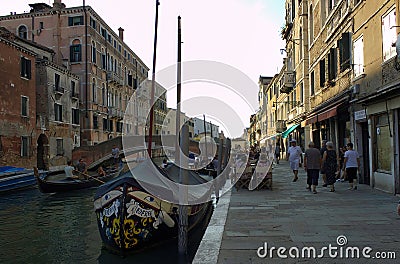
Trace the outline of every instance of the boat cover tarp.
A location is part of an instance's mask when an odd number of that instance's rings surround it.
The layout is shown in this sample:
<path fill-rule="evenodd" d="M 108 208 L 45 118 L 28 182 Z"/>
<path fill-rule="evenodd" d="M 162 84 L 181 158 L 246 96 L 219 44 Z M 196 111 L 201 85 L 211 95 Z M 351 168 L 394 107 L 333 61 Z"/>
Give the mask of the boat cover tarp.
<path fill-rule="evenodd" d="M 133 169 L 106 183 L 100 186 L 96 192 L 95 199 L 98 199 L 108 192 L 126 183 L 133 185 L 137 182 L 147 191 L 153 195 L 163 200 L 170 202 L 177 203 L 179 200 L 179 186 L 175 183 L 179 183 L 179 169 L 176 165 L 172 164 L 162 171 L 150 160 L 144 161 Z M 204 199 L 206 195 L 209 195 L 210 187 L 211 184 L 206 184 L 207 182 L 194 171 L 186 170 L 188 176 L 187 179 L 189 201 L 193 201 L 193 199 Z"/>
<path fill-rule="evenodd" d="M 22 168 L 10 166 L 3 166 L 1 167 L 0 168 L 0 173 L 6 173 L 15 172 L 27 170 L 24 168 Z"/>

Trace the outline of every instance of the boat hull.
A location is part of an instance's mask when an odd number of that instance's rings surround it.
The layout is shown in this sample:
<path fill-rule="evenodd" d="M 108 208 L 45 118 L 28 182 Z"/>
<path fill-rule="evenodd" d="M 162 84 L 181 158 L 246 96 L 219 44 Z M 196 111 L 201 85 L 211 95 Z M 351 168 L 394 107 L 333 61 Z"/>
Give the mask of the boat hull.
<path fill-rule="evenodd" d="M 109 173 L 104 176 L 93 176 L 86 180 L 81 180 L 65 179 L 54 181 L 47 180 L 46 181 L 47 177 L 35 177 L 38 184 L 39 190 L 43 193 L 47 193 L 66 192 L 83 189 L 95 187 L 99 186 L 104 183 L 119 175 L 120 171 L 116 170 Z"/>
<path fill-rule="evenodd" d="M 178 205 L 165 202 L 150 194 L 146 191 L 132 178 L 120 185 L 114 187 L 114 188 L 95 200 L 95 209 L 99 230 L 104 246 L 109 250 L 115 253 L 124 255 L 135 252 L 158 245 L 177 237 L 178 233 Z M 192 229 L 206 220 L 212 206 L 211 202 L 198 205 L 188 206 L 188 230 Z"/>
<path fill-rule="evenodd" d="M 0 193 L 9 192 L 34 187 L 36 184 L 35 176 L 33 171 L 29 172 L 12 175 L 2 178 L 0 178 Z M 44 177 L 47 173 L 43 171 L 40 171 L 39 173 L 41 177 Z"/>

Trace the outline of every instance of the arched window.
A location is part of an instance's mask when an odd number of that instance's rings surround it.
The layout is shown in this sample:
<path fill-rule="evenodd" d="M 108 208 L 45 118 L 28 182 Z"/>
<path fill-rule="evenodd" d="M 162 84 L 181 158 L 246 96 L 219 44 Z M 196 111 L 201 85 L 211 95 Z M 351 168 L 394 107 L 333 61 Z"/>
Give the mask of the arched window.
<path fill-rule="evenodd" d="M 102 102 L 103 106 L 106 106 L 107 102 L 106 93 L 106 88 L 104 82 L 102 85 Z"/>
<path fill-rule="evenodd" d="M 73 39 L 72 45 L 70 47 L 70 61 L 73 62 L 81 62 L 82 58 L 81 53 L 81 45 L 80 40 L 76 39 L 74 41 Z"/>
<path fill-rule="evenodd" d="M 19 25 L 18 31 L 18 35 L 20 38 L 27 39 L 28 33 L 27 27 L 25 25 L 21 25 L 20 27 Z"/>
<path fill-rule="evenodd" d="M 97 102 L 97 92 L 96 83 L 96 79 L 93 78 L 92 83 L 92 96 L 93 102 Z"/>
<path fill-rule="evenodd" d="M 93 40 L 92 43 L 92 62 L 95 63 L 96 63 L 96 52 L 97 54 L 96 49 L 96 44 Z"/>

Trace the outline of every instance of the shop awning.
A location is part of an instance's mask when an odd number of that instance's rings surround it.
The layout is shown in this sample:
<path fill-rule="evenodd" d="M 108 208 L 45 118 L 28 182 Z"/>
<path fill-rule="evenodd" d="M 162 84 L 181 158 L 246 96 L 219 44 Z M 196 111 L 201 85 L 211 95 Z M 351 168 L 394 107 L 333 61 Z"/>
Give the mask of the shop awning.
<path fill-rule="evenodd" d="M 293 125 L 285 131 L 283 132 L 282 133 L 282 138 L 287 138 L 290 133 L 296 129 L 299 125 L 300 124 L 296 124 L 294 125 Z"/>

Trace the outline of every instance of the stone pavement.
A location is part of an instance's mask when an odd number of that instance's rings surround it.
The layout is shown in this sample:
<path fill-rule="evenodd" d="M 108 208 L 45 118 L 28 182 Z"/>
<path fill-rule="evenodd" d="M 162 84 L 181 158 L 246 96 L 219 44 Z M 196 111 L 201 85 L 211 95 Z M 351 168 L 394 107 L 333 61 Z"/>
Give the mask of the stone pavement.
<path fill-rule="evenodd" d="M 400 263 L 400 218 L 396 212 L 398 197 L 372 189 L 366 185 L 359 185 L 356 191 L 347 190 L 348 183 L 336 182 L 336 192 L 331 193 L 328 188 L 322 187 L 321 179 L 317 190 L 319 194 L 314 194 L 306 190 L 306 174 L 301 167 L 298 182 L 292 182 L 293 175 L 286 160 L 282 162 L 273 169 L 273 190 L 250 191 L 243 189 L 236 191 L 235 189 L 221 197 L 195 258 L 193 263 L 351 263 Z M 328 249 L 324 251 L 323 258 L 309 258 L 309 247 L 315 248 L 317 257 L 321 252 L 322 247 L 329 247 L 330 243 L 332 247 L 331 255 L 337 252 L 338 257 L 330 258 Z M 268 255 L 264 258 L 260 258 L 257 253 L 257 249 L 265 245 L 267 242 L 268 254 L 271 248 L 275 247 L 272 258 Z M 382 255 L 395 252 L 397 260 L 389 259 L 384 260 L 373 258 L 379 251 Z M 352 256 L 350 247 L 357 247 L 360 251 L 360 258 L 346 258 L 346 255 Z M 285 247 L 286 251 L 281 253 L 289 258 L 283 259 L 278 257 L 277 251 L 278 247 Z M 362 250 L 366 247 L 370 247 L 373 251 L 365 251 L 366 255 L 370 255 L 371 259 L 363 258 Z M 337 244 L 342 242 L 337 240 L 340 235 L 348 244 Z M 260 250 L 259 254 L 264 254 L 265 250 Z M 293 257 L 297 254 L 299 250 L 299 258 Z"/>

